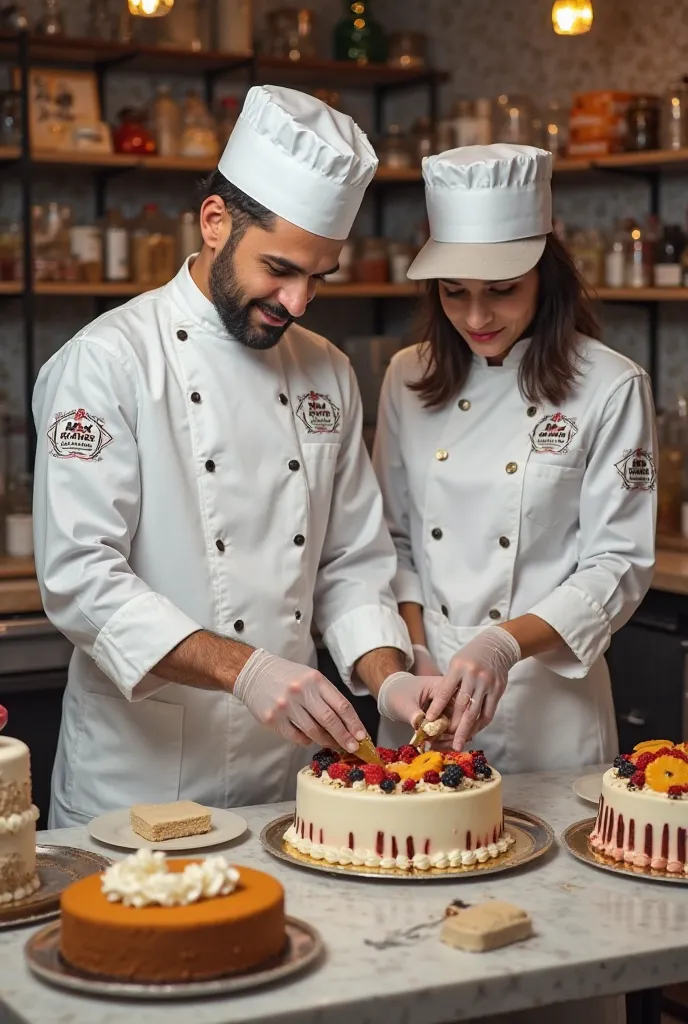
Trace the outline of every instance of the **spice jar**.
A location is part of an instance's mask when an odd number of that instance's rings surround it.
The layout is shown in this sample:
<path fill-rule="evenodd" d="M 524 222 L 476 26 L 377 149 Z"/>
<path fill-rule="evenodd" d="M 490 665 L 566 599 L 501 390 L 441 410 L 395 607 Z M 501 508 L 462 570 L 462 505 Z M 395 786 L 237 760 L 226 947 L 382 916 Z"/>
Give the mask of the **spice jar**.
<path fill-rule="evenodd" d="M 388 64 L 396 67 L 407 68 L 421 68 L 425 66 L 426 60 L 427 37 L 424 33 L 407 31 L 389 34 L 389 45 Z"/>
<path fill-rule="evenodd" d="M 416 121 L 413 126 L 410 138 L 410 142 L 413 160 L 417 164 L 421 164 L 423 159 L 435 153 L 435 135 L 431 119 L 426 116 L 422 116 Z"/>
<path fill-rule="evenodd" d="M 388 248 L 389 273 L 391 282 L 395 284 L 403 284 L 407 283 L 407 273 L 412 261 L 413 257 L 412 247 L 408 244 L 399 242 L 390 242 Z"/>
<path fill-rule="evenodd" d="M 327 284 L 343 284 L 351 281 L 355 252 L 355 247 L 353 241 L 347 240 L 344 244 L 340 253 L 338 269 L 333 273 L 327 276 Z"/>
<path fill-rule="evenodd" d="M 383 283 L 388 281 L 389 277 L 388 252 L 386 240 L 377 238 L 367 238 L 362 241 L 355 267 L 356 280 L 365 283 Z"/>
<path fill-rule="evenodd" d="M 126 108 L 118 113 L 120 123 L 113 133 L 113 141 L 115 152 L 129 154 L 153 155 L 156 151 L 155 139 L 145 126 L 146 122 L 146 115 L 144 111 Z"/>
<path fill-rule="evenodd" d="M 101 229 L 97 225 L 71 226 L 70 236 L 71 253 L 77 264 L 78 276 L 79 280 L 87 282 L 100 282 L 103 278 L 103 242 Z"/>
<path fill-rule="evenodd" d="M 413 165 L 411 150 L 406 139 L 398 125 L 391 125 L 386 136 L 382 140 L 378 148 L 380 166 L 393 169 L 409 168 Z"/>
<path fill-rule="evenodd" d="M 316 16 L 314 11 L 306 8 L 278 8 L 267 13 L 266 51 L 269 56 L 297 61 L 303 58 L 314 58 L 316 54 L 314 39 L 314 32 Z"/>
<path fill-rule="evenodd" d="M 665 94 L 661 114 L 661 145 L 662 149 L 677 150 L 683 148 L 688 144 L 688 79 L 684 76 L 680 84 Z"/>
<path fill-rule="evenodd" d="M 627 129 L 625 144 L 627 150 L 636 152 L 654 150 L 659 149 L 659 116 L 660 106 L 658 96 L 646 95 L 636 97 L 629 105 L 626 117 Z"/>

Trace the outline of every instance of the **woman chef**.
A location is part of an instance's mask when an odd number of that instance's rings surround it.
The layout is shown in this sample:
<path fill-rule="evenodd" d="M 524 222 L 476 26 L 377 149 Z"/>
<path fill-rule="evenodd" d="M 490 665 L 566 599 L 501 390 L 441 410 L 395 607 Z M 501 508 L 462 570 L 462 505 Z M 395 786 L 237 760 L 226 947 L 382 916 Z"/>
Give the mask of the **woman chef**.
<path fill-rule="evenodd" d="M 344 679 L 375 687 L 412 660 L 408 635 L 389 588 L 397 560 L 384 522 L 379 488 L 361 440 L 361 399 L 349 363 L 330 343 L 292 322 L 303 315 L 320 279 L 333 270 L 378 161 L 367 139 L 350 118 L 303 93 L 268 86 L 252 88 L 201 208 L 202 253 L 189 259 L 170 283 L 104 315 L 78 333 L 42 368 L 33 397 L 38 443 L 35 498 L 36 561 L 46 613 L 74 644 L 53 781 L 51 827 L 83 823 L 102 812 L 144 801 L 165 802 L 185 798 L 220 807 L 288 799 L 308 743 L 334 740 L 354 750 L 365 731 L 348 701 L 317 671 L 311 624 L 315 621 Z"/>
<path fill-rule="evenodd" d="M 409 278 L 428 281 L 423 342 L 396 355 L 382 389 L 374 460 L 399 561 L 394 590 L 416 650 L 416 673 L 445 675 L 428 696 L 427 680 L 391 677 L 379 691 L 381 714 L 406 724 L 416 717 L 421 692 L 434 719 L 449 701 L 453 746 L 460 748 L 479 731 L 477 743 L 500 770 L 513 773 L 607 762 L 616 752 L 617 739 L 609 673 L 603 656 L 612 634 L 628 620 L 650 586 L 654 559 L 656 489 L 654 417 L 649 380 L 641 368 L 596 340 L 597 329 L 572 261 L 551 231 L 551 155 L 525 146 L 497 145 L 453 150 L 423 161 L 431 238 L 409 270 Z"/>

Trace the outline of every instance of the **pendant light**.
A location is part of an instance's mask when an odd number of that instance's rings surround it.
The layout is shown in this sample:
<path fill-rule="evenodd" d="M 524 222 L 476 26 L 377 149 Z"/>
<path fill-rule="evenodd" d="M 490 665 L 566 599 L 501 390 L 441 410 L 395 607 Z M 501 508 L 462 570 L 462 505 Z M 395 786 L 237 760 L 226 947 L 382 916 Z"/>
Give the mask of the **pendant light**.
<path fill-rule="evenodd" d="M 590 31 L 593 20 L 592 0 L 555 0 L 552 9 L 552 22 L 555 33 L 562 35 L 579 35 Z"/>
<path fill-rule="evenodd" d="M 128 5 L 129 11 L 133 16 L 148 17 L 158 17 L 163 16 L 169 13 L 173 6 L 175 0 L 128 0 Z"/>

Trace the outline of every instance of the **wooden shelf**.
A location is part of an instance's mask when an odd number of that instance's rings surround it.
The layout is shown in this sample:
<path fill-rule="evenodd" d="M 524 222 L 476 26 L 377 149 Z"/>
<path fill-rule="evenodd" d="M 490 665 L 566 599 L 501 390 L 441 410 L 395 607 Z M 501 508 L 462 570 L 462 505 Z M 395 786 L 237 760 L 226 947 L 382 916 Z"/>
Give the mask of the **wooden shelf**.
<path fill-rule="evenodd" d="M 321 86 L 346 88 L 397 87 L 422 86 L 433 81 L 442 82 L 449 78 L 449 74 L 424 68 L 399 68 L 381 64 L 361 65 L 344 61 L 301 60 L 295 61 L 258 55 L 256 61 L 257 76 L 260 81 L 268 81 L 277 84 L 316 84 Z"/>
<path fill-rule="evenodd" d="M 20 282 L 10 281 L 0 281 L 0 295 L 18 295 L 22 293 L 23 287 Z"/>
<path fill-rule="evenodd" d="M 596 289 L 589 288 L 591 298 L 607 302 L 646 302 L 650 301 L 665 302 L 688 302 L 688 288 L 611 288 L 601 287 Z"/>
<path fill-rule="evenodd" d="M 37 282 L 35 286 L 35 294 L 42 296 L 65 297 L 99 297 L 126 298 L 135 296 L 147 290 L 139 284 L 132 282 L 117 283 L 105 282 Z M 331 299 L 336 298 L 359 299 L 374 298 L 397 298 L 414 297 L 419 294 L 419 288 L 412 283 L 398 285 L 389 283 L 379 284 L 354 283 L 338 285 L 321 285 L 316 293 L 318 297 Z M 12 283 L 12 287 L 18 292 L 21 287 Z"/>
<path fill-rule="evenodd" d="M 409 298 L 416 297 L 421 293 L 419 287 L 415 284 L 410 282 L 405 284 L 396 284 L 388 283 L 378 284 L 356 283 L 338 285 L 334 284 L 324 284 L 319 287 L 317 293 L 317 298 L 357 298 L 361 299 L 370 298 Z"/>
<path fill-rule="evenodd" d="M 18 558 L 0 557 L 0 579 L 30 578 L 35 576 L 35 567 L 33 558 Z"/>

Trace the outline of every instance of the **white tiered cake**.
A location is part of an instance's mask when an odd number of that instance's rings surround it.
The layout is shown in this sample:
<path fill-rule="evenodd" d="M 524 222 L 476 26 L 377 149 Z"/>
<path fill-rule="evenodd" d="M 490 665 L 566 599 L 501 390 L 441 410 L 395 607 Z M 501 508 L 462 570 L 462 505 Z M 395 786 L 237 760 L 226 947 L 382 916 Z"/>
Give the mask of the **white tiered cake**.
<path fill-rule="evenodd" d="M 37 890 L 41 884 L 36 872 L 36 822 L 39 812 L 32 802 L 29 748 L 18 739 L 0 736 L 0 904 L 21 900 Z"/>

